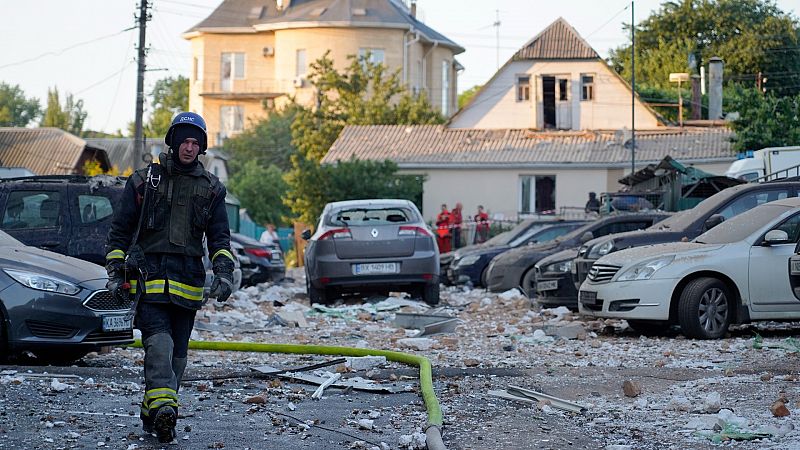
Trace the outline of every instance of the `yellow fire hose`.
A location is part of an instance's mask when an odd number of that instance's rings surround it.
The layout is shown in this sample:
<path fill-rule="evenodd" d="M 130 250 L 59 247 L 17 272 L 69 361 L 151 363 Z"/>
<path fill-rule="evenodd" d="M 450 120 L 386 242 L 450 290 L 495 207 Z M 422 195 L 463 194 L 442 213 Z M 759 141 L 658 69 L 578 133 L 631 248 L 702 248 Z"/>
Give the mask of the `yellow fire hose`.
<path fill-rule="evenodd" d="M 388 360 L 419 367 L 420 391 L 427 410 L 428 422 L 426 429 L 426 442 L 429 450 L 445 450 L 441 437 L 442 415 L 440 406 L 432 386 L 432 367 L 430 361 L 424 357 L 406 353 L 393 351 L 358 348 L 334 346 L 305 345 L 293 344 L 277 344 L 238 342 L 190 341 L 189 348 L 196 350 L 204 350 L 250 352 L 300 354 L 333 355 L 357 357 L 370 356 L 383 356 Z M 142 348 L 141 339 L 137 339 L 131 346 Z"/>

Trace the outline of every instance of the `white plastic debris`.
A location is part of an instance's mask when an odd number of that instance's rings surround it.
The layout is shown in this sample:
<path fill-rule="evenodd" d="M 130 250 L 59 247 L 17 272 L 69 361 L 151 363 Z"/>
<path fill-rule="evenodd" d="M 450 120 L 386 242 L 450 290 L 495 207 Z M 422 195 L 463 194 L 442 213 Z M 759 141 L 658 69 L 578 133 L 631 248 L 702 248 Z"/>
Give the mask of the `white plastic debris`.
<path fill-rule="evenodd" d="M 511 300 L 523 297 L 522 293 L 517 288 L 513 288 L 511 289 L 499 294 L 498 297 L 504 300 Z"/>

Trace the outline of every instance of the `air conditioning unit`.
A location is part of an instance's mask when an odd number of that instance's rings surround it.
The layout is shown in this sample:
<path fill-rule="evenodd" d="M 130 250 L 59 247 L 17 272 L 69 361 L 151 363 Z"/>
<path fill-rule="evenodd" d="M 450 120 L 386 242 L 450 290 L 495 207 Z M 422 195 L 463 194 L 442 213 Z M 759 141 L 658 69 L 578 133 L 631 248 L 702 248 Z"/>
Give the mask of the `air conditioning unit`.
<path fill-rule="evenodd" d="M 300 88 L 304 87 L 305 81 L 305 80 L 303 77 L 299 76 L 295 78 L 293 83 L 295 88 Z"/>
<path fill-rule="evenodd" d="M 266 46 L 262 48 L 262 53 L 264 57 L 269 57 L 274 56 L 274 47 L 270 46 Z"/>

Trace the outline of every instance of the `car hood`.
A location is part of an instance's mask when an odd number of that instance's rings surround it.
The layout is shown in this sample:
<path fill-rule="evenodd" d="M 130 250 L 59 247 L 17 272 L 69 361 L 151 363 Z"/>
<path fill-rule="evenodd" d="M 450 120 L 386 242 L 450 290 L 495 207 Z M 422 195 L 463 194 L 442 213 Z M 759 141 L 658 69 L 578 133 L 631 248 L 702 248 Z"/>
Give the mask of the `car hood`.
<path fill-rule="evenodd" d="M 658 244 L 631 248 L 606 255 L 599 259 L 595 264 L 607 264 L 619 266 L 625 266 L 664 255 L 671 255 L 686 256 L 712 252 L 724 246 L 722 245 L 703 244 L 690 242 L 674 242 L 672 243 Z"/>
<path fill-rule="evenodd" d="M 559 243 L 553 242 L 551 243 L 520 247 L 508 250 L 496 258 L 496 265 L 516 265 L 525 264 L 529 265 L 534 263 L 542 258 L 555 252 L 559 249 Z"/>
<path fill-rule="evenodd" d="M 4 268 L 29 271 L 58 278 L 68 282 L 77 283 L 85 281 L 107 278 L 106 270 L 98 265 L 85 261 L 34 247 L 26 246 L 8 247 L 0 247 L 0 267 Z"/>
<path fill-rule="evenodd" d="M 638 246 L 652 244 L 656 244 L 681 241 L 685 237 L 692 240 L 697 235 L 689 230 L 661 229 L 649 229 L 645 230 L 637 230 L 600 237 L 593 239 L 585 244 L 588 248 L 609 240 L 613 240 L 615 249 L 625 249 Z"/>
<path fill-rule="evenodd" d="M 578 248 L 570 248 L 563 250 L 545 257 L 540 260 L 537 265 L 545 266 L 557 262 L 565 261 L 573 259 L 577 256 Z"/>

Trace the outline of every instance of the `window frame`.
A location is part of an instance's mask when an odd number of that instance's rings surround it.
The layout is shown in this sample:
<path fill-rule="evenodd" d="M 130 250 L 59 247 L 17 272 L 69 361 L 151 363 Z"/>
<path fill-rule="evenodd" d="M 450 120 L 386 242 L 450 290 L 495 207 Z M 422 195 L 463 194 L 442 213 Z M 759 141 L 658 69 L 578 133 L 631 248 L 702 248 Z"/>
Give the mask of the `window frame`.
<path fill-rule="evenodd" d="M 295 77 L 305 77 L 308 71 L 307 56 L 307 49 L 304 48 L 300 49 L 295 49 Z"/>
<path fill-rule="evenodd" d="M 515 85 L 516 89 L 515 96 L 517 102 L 521 103 L 530 101 L 530 89 L 531 85 L 530 80 L 531 78 L 529 74 L 517 74 L 516 77 L 516 81 Z"/>
<path fill-rule="evenodd" d="M 581 85 L 581 101 L 588 101 L 586 102 L 594 101 L 595 95 L 595 89 L 594 91 L 595 83 L 595 73 L 580 73 Z M 591 78 L 591 81 L 586 82 L 585 78 Z"/>

